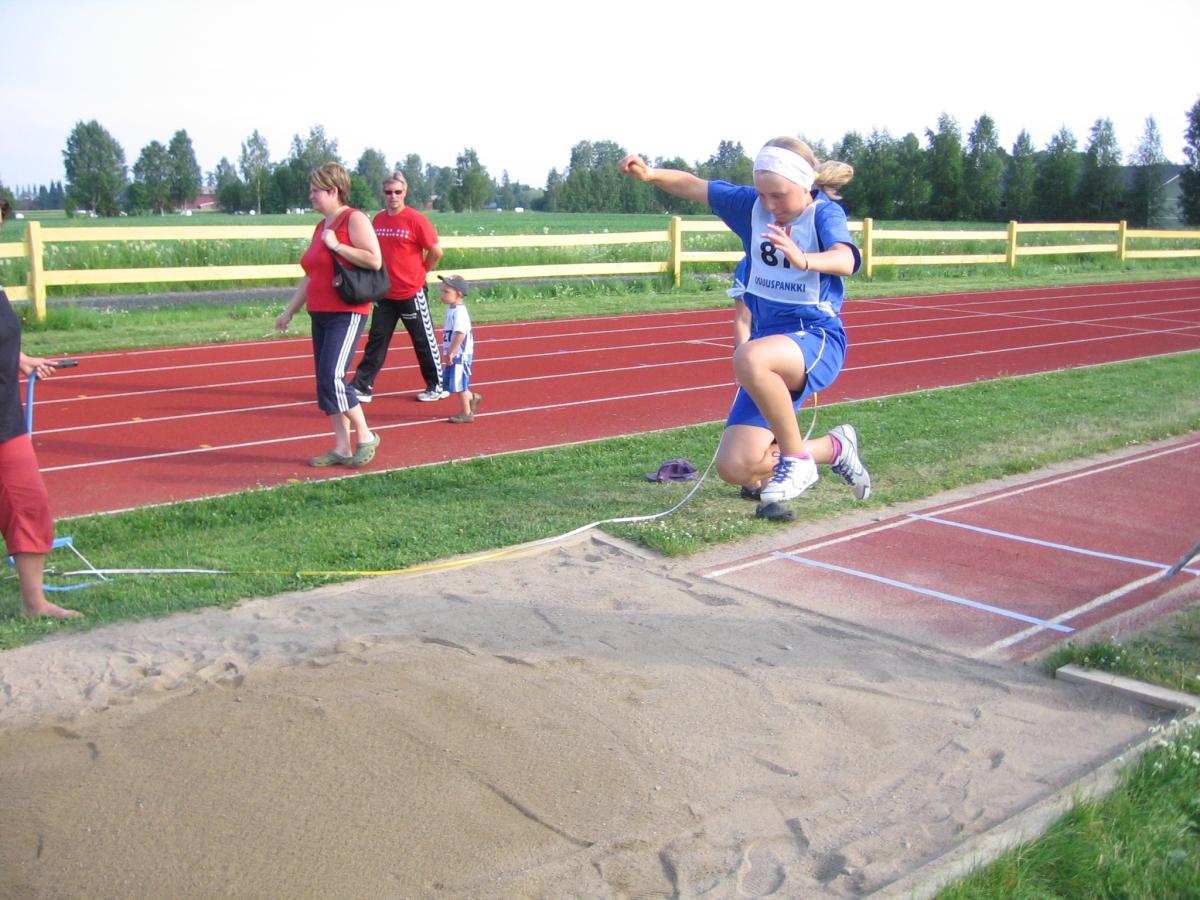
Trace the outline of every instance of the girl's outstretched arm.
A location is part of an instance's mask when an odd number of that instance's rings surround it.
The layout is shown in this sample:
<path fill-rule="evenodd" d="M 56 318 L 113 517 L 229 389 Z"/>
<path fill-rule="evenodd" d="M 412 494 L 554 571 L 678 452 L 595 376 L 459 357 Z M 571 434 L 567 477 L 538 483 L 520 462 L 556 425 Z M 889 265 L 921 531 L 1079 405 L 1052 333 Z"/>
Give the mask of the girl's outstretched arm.
<path fill-rule="evenodd" d="M 621 160 L 617 170 L 624 175 L 646 183 L 654 185 L 667 193 L 680 198 L 706 204 L 708 200 L 708 181 L 686 172 L 672 169 L 650 167 L 640 156 L 630 155 Z"/>

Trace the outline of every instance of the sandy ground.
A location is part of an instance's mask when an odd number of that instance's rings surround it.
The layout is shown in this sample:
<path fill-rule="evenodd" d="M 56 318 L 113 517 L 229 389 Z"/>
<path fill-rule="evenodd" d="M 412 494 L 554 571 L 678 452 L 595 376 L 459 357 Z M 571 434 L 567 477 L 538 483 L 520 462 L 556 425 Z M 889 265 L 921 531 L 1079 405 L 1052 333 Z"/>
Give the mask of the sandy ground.
<path fill-rule="evenodd" d="M 1142 737 L 1159 714 L 1092 689 L 1057 682 L 1028 667 L 999 668 L 912 645 L 688 575 L 705 561 L 648 560 L 615 542 L 590 539 L 546 552 L 433 573 L 368 580 L 254 601 L 238 607 L 99 629 L 0 654 L 0 897 L 598 897 L 855 896 L 878 889 L 1058 790 Z M 808 534 L 792 528 L 777 539 L 794 541 Z"/>

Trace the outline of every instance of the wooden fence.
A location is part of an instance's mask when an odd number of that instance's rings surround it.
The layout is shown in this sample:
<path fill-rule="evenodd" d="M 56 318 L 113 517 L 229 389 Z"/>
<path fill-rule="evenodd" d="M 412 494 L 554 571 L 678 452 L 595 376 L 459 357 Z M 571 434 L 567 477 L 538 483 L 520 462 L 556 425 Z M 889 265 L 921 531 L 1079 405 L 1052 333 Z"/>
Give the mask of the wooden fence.
<path fill-rule="evenodd" d="M 1006 230 L 949 231 L 878 228 L 870 218 L 849 224 L 852 231 L 859 233 L 863 275 L 869 279 L 879 266 L 1006 264 L 1015 269 L 1019 257 L 1068 254 L 1115 254 L 1119 260 L 1200 256 L 1200 231 L 1130 230 L 1125 222 L 1036 224 L 1009 222 Z M 161 268 L 91 269 L 45 269 L 44 258 L 46 244 L 75 242 L 247 240 L 281 239 L 309 240 L 313 226 L 64 227 L 43 229 L 38 221 L 29 221 L 24 242 L 0 243 L 0 258 L 25 258 L 29 264 L 26 285 L 5 287 L 10 300 L 32 300 L 39 320 L 45 317 L 47 287 L 71 285 L 173 283 L 299 279 L 303 273 L 298 263 L 275 265 L 225 265 Z M 685 264 L 714 262 L 735 263 L 743 256 L 741 251 L 685 251 L 684 236 L 688 233 L 729 231 L 721 221 L 689 220 L 672 217 L 665 231 L 561 235 L 445 236 L 439 241 L 445 249 L 528 248 L 648 244 L 668 244 L 667 259 L 632 262 L 597 262 L 456 269 L 456 273 L 474 281 L 627 275 L 669 275 L 678 287 Z M 887 241 L 932 242 L 995 242 L 1002 252 L 916 255 L 883 255 L 876 246 Z M 1020 235 L 1057 232 L 1094 233 L 1112 236 L 1102 243 L 1021 245 Z M 1129 241 L 1147 239 L 1194 241 L 1195 246 L 1181 249 L 1130 249 Z"/>

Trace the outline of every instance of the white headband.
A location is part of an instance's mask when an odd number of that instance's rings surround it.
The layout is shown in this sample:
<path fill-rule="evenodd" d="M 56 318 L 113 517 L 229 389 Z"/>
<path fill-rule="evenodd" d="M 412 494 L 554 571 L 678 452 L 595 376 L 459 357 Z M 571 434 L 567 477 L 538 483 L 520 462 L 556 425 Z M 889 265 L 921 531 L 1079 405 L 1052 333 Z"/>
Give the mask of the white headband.
<path fill-rule="evenodd" d="M 766 171 L 775 173 L 799 185 L 805 189 L 811 189 L 815 179 L 815 173 L 811 164 L 801 156 L 793 151 L 775 146 L 764 146 L 756 157 L 753 165 L 754 171 Z"/>

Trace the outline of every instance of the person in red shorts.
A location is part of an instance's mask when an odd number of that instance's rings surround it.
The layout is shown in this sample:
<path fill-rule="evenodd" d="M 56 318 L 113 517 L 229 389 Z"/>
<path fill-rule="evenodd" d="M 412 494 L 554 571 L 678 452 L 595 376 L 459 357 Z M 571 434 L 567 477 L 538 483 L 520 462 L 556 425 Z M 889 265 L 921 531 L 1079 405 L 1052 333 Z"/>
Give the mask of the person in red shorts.
<path fill-rule="evenodd" d="M 419 401 L 436 401 L 449 396 L 443 385 L 443 369 L 427 297 L 426 285 L 428 273 L 434 269 L 443 255 L 436 231 L 427 217 L 420 212 L 405 205 L 407 184 L 403 174 L 396 172 L 383 181 L 386 209 L 377 214 L 372 221 L 392 286 L 387 296 L 376 304 L 372 315 L 367 342 L 352 382 L 361 403 L 371 402 L 375 380 L 385 361 L 389 345 L 398 323 L 403 322 L 412 342 L 426 389 L 416 396 Z"/>
<path fill-rule="evenodd" d="M 47 378 L 55 372 L 54 364 L 42 358 L 26 356 L 20 349 L 21 324 L 4 291 L 0 287 L 0 529 L 15 565 L 20 585 L 22 614 L 29 616 L 68 618 L 79 616 L 79 612 L 57 606 L 46 599 L 44 588 L 44 563 L 54 541 L 54 526 L 49 507 L 48 495 L 41 476 L 22 408 L 20 393 L 20 374 Z"/>

